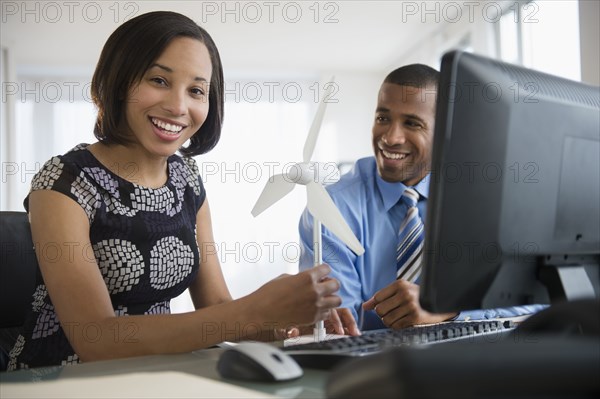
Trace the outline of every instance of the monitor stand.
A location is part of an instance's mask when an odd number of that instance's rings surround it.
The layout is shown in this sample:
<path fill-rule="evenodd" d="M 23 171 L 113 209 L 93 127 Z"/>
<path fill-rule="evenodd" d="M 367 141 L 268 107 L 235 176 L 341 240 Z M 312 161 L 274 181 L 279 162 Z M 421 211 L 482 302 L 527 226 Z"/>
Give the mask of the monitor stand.
<path fill-rule="evenodd" d="M 544 259 L 544 264 L 540 265 L 538 278 L 547 288 L 552 303 L 560 302 L 565 300 L 569 301 L 599 297 L 598 280 L 598 257 L 594 256 L 571 258 L 563 259 L 562 262 L 556 257 L 548 257 Z M 595 278 L 590 277 L 590 273 L 596 273 Z M 592 281 L 597 283 L 595 288 Z"/>

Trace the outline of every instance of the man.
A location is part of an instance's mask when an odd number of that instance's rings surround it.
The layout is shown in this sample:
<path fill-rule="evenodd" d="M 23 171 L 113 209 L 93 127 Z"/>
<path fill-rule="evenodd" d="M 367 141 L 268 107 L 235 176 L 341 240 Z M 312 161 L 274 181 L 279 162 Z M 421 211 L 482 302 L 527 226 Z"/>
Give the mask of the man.
<path fill-rule="evenodd" d="M 341 282 L 342 307 L 332 317 L 330 325 L 336 333 L 359 334 L 356 323 L 363 330 L 386 328 L 400 329 L 411 325 L 434 323 L 452 319 L 480 319 L 511 316 L 533 312 L 527 307 L 442 314 L 434 314 L 422 309 L 419 303 L 419 288 L 418 283 L 420 258 L 417 246 L 422 238 L 405 251 L 406 267 L 397 261 L 399 243 L 403 243 L 402 232 L 408 220 L 424 222 L 426 214 L 426 202 L 428 197 L 435 115 L 435 108 L 439 72 L 425 65 L 413 64 L 396 69 L 386 77 L 379 91 L 372 133 L 374 156 L 358 160 L 351 171 L 334 184 L 327 187 L 328 192 L 358 239 L 366 250 L 365 254 L 358 257 L 327 229 L 323 229 L 323 261 L 332 267 L 332 276 Z M 313 266 L 312 217 L 306 209 L 301 218 L 299 227 L 302 247 L 299 269 L 304 270 Z M 413 196 L 416 201 L 416 212 L 410 204 L 403 196 Z M 410 270 L 405 276 L 397 276 L 403 269 Z"/>

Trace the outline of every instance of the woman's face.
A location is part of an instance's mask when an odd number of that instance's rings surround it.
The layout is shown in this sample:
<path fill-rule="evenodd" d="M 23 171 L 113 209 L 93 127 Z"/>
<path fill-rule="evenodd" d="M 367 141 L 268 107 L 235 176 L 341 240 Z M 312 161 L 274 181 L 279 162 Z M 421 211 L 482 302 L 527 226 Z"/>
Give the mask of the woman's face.
<path fill-rule="evenodd" d="M 192 38 L 181 37 L 173 40 L 144 74 L 139 83 L 134 84 L 129 91 L 125 109 L 127 128 L 137 145 L 150 155 L 157 157 L 167 157 L 175 153 L 202 125 L 207 117 L 209 109 L 209 84 L 211 80 L 212 66 L 208 50 L 202 42 Z"/>

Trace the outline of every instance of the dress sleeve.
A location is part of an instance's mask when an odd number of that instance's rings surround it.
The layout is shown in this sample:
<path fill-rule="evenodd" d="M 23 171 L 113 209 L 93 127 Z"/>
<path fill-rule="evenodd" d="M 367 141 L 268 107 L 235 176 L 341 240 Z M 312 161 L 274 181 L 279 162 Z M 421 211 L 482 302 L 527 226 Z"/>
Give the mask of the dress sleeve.
<path fill-rule="evenodd" d="M 64 161 L 61 157 L 54 157 L 49 160 L 33 178 L 32 180 L 30 192 L 24 200 L 24 206 L 27 212 L 29 212 L 29 196 L 33 191 L 42 190 L 50 190 L 58 192 L 67 196 L 79 204 L 85 212 L 91 225 L 94 219 L 96 211 L 100 205 L 101 199 L 97 189 L 86 177 L 85 173 L 77 166 L 69 162 Z"/>
<path fill-rule="evenodd" d="M 203 204 L 206 198 L 206 192 L 199 171 L 196 161 L 190 157 L 183 157 L 183 160 L 188 169 L 189 173 L 186 177 L 187 182 L 192 188 L 194 190 L 196 203 L 196 213 Z"/>

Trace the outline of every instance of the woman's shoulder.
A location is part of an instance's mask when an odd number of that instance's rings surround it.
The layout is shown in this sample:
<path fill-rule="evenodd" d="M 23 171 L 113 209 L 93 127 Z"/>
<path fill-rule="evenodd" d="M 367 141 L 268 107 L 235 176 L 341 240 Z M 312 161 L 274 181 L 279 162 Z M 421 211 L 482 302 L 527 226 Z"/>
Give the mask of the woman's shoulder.
<path fill-rule="evenodd" d="M 85 143 L 82 143 L 75 146 L 61 155 L 55 156 L 60 159 L 64 162 L 75 163 L 79 163 L 78 161 L 84 160 L 87 162 L 94 158 L 90 151 L 88 151 L 89 144 Z"/>
<path fill-rule="evenodd" d="M 86 149 L 88 144 L 80 144 L 61 155 L 56 155 L 47 160 L 41 168 L 32 179 L 32 188 L 47 188 L 37 186 L 52 186 L 55 181 L 61 177 L 66 178 L 74 179 L 84 167 L 84 164 L 88 162 L 89 153 Z"/>
<path fill-rule="evenodd" d="M 200 173 L 196 161 L 191 157 L 181 156 L 174 154 L 168 158 L 169 174 L 169 179 L 176 187 L 180 187 L 181 189 L 185 189 L 185 187 L 191 187 L 196 196 L 200 198 L 199 204 L 203 202 L 206 194 Z"/>
<path fill-rule="evenodd" d="M 173 165 L 174 164 L 180 165 L 184 167 L 183 170 L 195 176 L 199 176 L 199 172 L 198 168 L 197 163 L 194 158 L 185 156 L 181 156 L 179 155 L 175 154 L 169 157 L 169 163 Z"/>
<path fill-rule="evenodd" d="M 49 190 L 61 193 L 74 200 L 81 206 L 82 206 L 91 220 L 95 209 L 99 200 L 98 195 L 98 190 L 86 175 L 85 170 L 93 161 L 90 153 L 86 149 L 88 144 L 80 144 L 62 155 L 57 155 L 48 160 L 32 179 L 30 193 L 39 190 Z M 29 194 L 24 201 L 24 206 L 28 211 L 29 205 Z"/>
<path fill-rule="evenodd" d="M 45 162 L 40 171 L 41 172 L 48 171 L 48 169 L 53 170 L 58 168 L 74 173 L 78 172 L 82 170 L 93 162 L 93 157 L 87 149 L 88 145 L 89 144 L 81 143 L 62 154 L 53 156 Z"/>
<path fill-rule="evenodd" d="M 174 154 L 168 158 L 168 163 L 170 178 L 181 179 L 189 182 L 197 180 L 201 182 L 199 170 L 196 162 L 193 158 L 189 157 L 181 156 Z"/>

